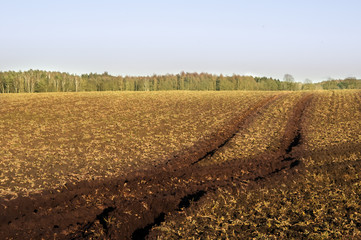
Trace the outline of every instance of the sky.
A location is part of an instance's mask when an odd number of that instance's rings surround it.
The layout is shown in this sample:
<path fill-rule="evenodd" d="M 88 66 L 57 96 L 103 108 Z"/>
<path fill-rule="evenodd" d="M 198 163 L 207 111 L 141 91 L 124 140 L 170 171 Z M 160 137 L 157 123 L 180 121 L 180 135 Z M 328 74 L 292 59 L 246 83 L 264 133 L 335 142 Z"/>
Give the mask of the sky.
<path fill-rule="evenodd" d="M 35 69 L 66 72 L 78 74 L 94 72 L 101 73 L 106 71 L 113 75 L 145 75 L 187 72 L 204 72 L 228 75 L 235 74 L 272 77 L 282 79 L 285 73 L 293 75 L 296 81 L 303 82 L 306 78 L 316 82 L 332 78 L 361 77 L 361 1 L 345 0 L 341 1 L 323 0 L 296 0 L 292 1 L 270 0 L 237 1 L 233 0 L 147 0 L 120 1 L 104 0 L 100 1 L 86 0 L 0 0 L 0 71 Z"/>

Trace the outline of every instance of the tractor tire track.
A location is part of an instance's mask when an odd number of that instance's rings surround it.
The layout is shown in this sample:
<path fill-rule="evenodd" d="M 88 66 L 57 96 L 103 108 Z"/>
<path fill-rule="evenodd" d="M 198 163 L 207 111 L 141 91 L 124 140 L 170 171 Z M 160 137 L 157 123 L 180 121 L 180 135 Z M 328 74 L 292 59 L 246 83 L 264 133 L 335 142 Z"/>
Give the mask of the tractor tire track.
<path fill-rule="evenodd" d="M 189 200 L 196 202 L 209 191 L 214 191 L 218 188 L 223 187 L 229 187 L 230 183 L 237 182 L 239 183 L 252 181 L 257 182 L 261 180 L 271 181 L 271 177 L 286 169 L 292 169 L 301 164 L 299 159 L 301 151 L 300 149 L 302 126 L 302 120 L 304 111 L 310 103 L 312 99 L 312 95 L 306 95 L 296 104 L 291 117 L 287 124 L 286 130 L 281 143 L 283 147 L 278 154 L 278 157 L 270 156 L 261 158 L 262 163 L 256 164 L 253 167 L 259 168 L 267 160 L 272 163 L 262 172 L 257 176 L 249 176 L 240 178 L 236 171 L 248 167 L 241 164 L 235 160 L 231 163 L 223 164 L 219 166 L 206 167 L 202 166 L 195 170 L 193 176 L 194 179 L 212 179 L 212 176 L 216 176 L 216 180 L 212 180 L 205 184 L 203 190 L 201 187 L 194 193 L 189 194 L 182 198 L 178 206 L 183 206 L 186 208 L 190 207 Z M 158 226 L 164 219 L 164 212 L 161 212 L 159 216 L 155 217 L 155 221 L 142 228 L 136 229 L 132 234 L 132 239 L 146 239 L 152 226 Z M 259 158 L 250 162 L 259 162 Z M 208 175 L 201 175 L 201 173 L 208 173 Z M 292 162 L 289 164 L 283 162 L 290 161 Z M 222 145 L 224 147 L 229 140 Z M 177 212 L 182 208 L 178 207 Z M 185 200 L 187 204 L 182 204 Z M 198 162 L 205 158 L 201 158 Z M 294 150 L 298 147 L 297 151 Z"/>
<path fill-rule="evenodd" d="M 311 95 L 307 95 L 298 102 L 287 125 L 280 152 L 259 157 L 250 163 L 240 162 L 235 160 L 224 163 L 220 166 L 216 165 L 206 167 L 195 164 L 214 149 L 197 155 L 198 159 L 191 158 L 180 163 L 171 161 L 162 168 L 152 173 L 147 172 L 124 179 L 113 179 L 108 181 L 95 183 L 91 186 L 87 183 L 81 183 L 76 186 L 69 186 L 69 189 L 59 193 L 35 197 L 31 199 L 17 199 L 6 207 L 5 212 L 15 211 L 17 215 L 6 218 L 6 213 L 0 216 L 1 230 L 6 237 L 19 238 L 40 238 L 75 239 L 81 239 L 95 237 L 94 232 L 102 231 L 105 236 L 112 239 L 145 239 L 151 228 L 163 221 L 165 214 L 185 208 L 190 206 L 189 202 L 198 200 L 209 191 L 214 191 L 220 187 L 232 187 L 234 182 L 264 181 L 282 171 L 293 168 L 298 160 L 299 147 L 302 129 L 301 123 L 302 113 L 311 99 Z M 236 124 L 236 132 L 224 134 L 227 138 L 222 142 L 216 142 L 214 150 L 225 147 L 228 141 L 249 122 L 257 116 L 257 111 L 272 103 L 276 98 L 272 98 L 262 104 L 243 119 Z M 244 175 L 239 173 L 245 168 L 250 174 Z M 292 161 L 282 161 L 288 158 L 293 158 Z M 115 223 L 111 223 L 110 218 L 115 219 Z M 66 200 L 62 205 L 59 200 Z M 88 203 L 84 196 L 90 198 Z"/>
<path fill-rule="evenodd" d="M 225 129 L 217 135 L 211 136 L 188 151 L 182 156 L 176 156 L 166 164 L 159 166 L 152 171 L 134 173 L 126 178 L 100 180 L 92 182 L 81 182 L 77 184 L 68 184 L 63 188 L 45 192 L 27 197 L 20 197 L 11 201 L 0 200 L 0 231 L 5 238 L 36 238 L 76 239 L 87 238 L 93 234 L 87 230 L 94 228 L 94 223 L 98 221 L 106 235 L 112 236 L 112 229 L 108 229 L 107 219 L 112 215 L 118 215 L 118 219 L 123 219 L 124 223 L 114 236 L 118 238 L 129 238 L 135 230 L 141 228 L 154 221 L 159 212 L 168 212 L 178 207 L 179 201 L 188 195 L 198 191 L 198 184 L 203 187 L 203 180 L 190 187 L 188 178 L 191 177 L 193 169 L 191 167 L 196 161 L 226 144 L 237 132 L 254 118 L 261 109 L 269 105 L 278 98 L 285 94 L 278 94 L 257 103 L 247 111 L 232 125 L 226 125 Z M 138 211 L 137 216 L 124 214 L 128 209 Z M 152 211 L 144 211 L 144 205 L 147 209 Z M 129 196 L 136 192 L 136 196 Z M 139 220 L 140 215 L 144 216 Z"/>

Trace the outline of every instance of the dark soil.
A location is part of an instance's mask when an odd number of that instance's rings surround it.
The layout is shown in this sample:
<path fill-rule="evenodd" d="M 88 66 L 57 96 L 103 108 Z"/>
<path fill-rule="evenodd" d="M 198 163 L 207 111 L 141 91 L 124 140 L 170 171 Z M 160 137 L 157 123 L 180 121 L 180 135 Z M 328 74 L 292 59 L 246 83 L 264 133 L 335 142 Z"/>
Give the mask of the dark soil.
<path fill-rule="evenodd" d="M 302 153 L 302 113 L 311 100 L 312 95 L 305 95 L 296 105 L 286 129 L 279 151 L 264 154 L 248 162 L 234 160 L 226 162 L 221 165 L 200 166 L 196 163 L 223 147 L 239 131 L 246 127 L 257 115 L 260 110 L 271 104 L 278 97 L 273 97 L 258 103 L 231 125 L 227 126 L 222 132 L 205 142 L 201 142 L 181 156 L 176 156 L 165 164 L 152 170 L 135 172 L 131 176 L 90 182 L 82 182 L 75 184 L 70 184 L 61 189 L 46 192 L 28 197 L 20 197 L 11 201 L 0 200 L 0 231 L 3 238 L 26 239 L 54 239 L 80 239 L 96 237 L 96 232 L 100 230 L 110 239 L 145 239 L 152 227 L 161 223 L 167 213 L 189 207 L 191 202 L 197 201 L 209 191 L 246 181 L 272 181 L 272 176 L 303 166 L 299 158 Z M 242 168 L 250 173 L 246 175 L 240 174 Z M 113 224 L 110 219 L 117 219 Z"/>

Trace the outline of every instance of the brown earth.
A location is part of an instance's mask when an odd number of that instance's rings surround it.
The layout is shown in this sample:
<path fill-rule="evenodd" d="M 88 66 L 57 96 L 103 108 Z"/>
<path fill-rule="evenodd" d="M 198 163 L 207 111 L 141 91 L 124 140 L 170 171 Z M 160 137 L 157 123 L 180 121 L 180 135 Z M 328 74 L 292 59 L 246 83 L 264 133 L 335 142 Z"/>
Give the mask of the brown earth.
<path fill-rule="evenodd" d="M 231 160 L 220 165 L 200 166 L 197 163 L 220 148 L 225 147 L 228 141 L 234 137 L 236 133 L 247 127 L 263 108 L 267 107 L 276 99 L 285 95 L 278 95 L 259 102 L 237 119 L 234 123 L 225 127 L 223 131 L 197 144 L 182 155 L 176 156 L 165 164 L 156 166 L 153 170 L 134 172 L 131 176 L 90 182 L 82 182 L 75 184 L 69 184 L 63 188 L 45 192 L 27 197 L 20 197 L 12 201 L 0 200 L 0 231 L 3 237 L 9 239 L 72 239 L 95 238 L 100 231 L 110 239 L 142 239 L 146 238 L 151 228 L 163 221 L 166 214 L 190 206 L 190 201 L 197 201 L 209 191 L 213 191 L 220 187 L 239 185 L 245 182 L 262 183 L 272 180 L 273 176 L 294 175 L 302 165 L 299 159 L 302 153 L 302 120 L 303 112 L 312 99 L 312 94 L 305 94 L 303 98 L 296 104 L 286 128 L 281 144 L 281 148 L 277 151 L 265 153 L 246 162 Z M 241 174 L 242 170 L 248 170 L 248 175 Z"/>

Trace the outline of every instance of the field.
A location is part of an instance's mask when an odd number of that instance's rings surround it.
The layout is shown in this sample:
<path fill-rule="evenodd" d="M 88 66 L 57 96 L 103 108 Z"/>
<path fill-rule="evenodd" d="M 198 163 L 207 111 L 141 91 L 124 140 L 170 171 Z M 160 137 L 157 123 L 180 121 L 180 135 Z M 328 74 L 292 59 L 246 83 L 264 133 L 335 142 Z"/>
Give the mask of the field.
<path fill-rule="evenodd" d="M 353 90 L 334 91 L 264 92 L 190 92 L 186 91 L 156 92 L 54 93 L 30 94 L 0 94 L 0 231 L 6 239 L 84 239 L 194 239 L 291 239 L 308 239 L 361 238 L 361 181 L 359 174 L 361 163 L 361 91 Z"/>

